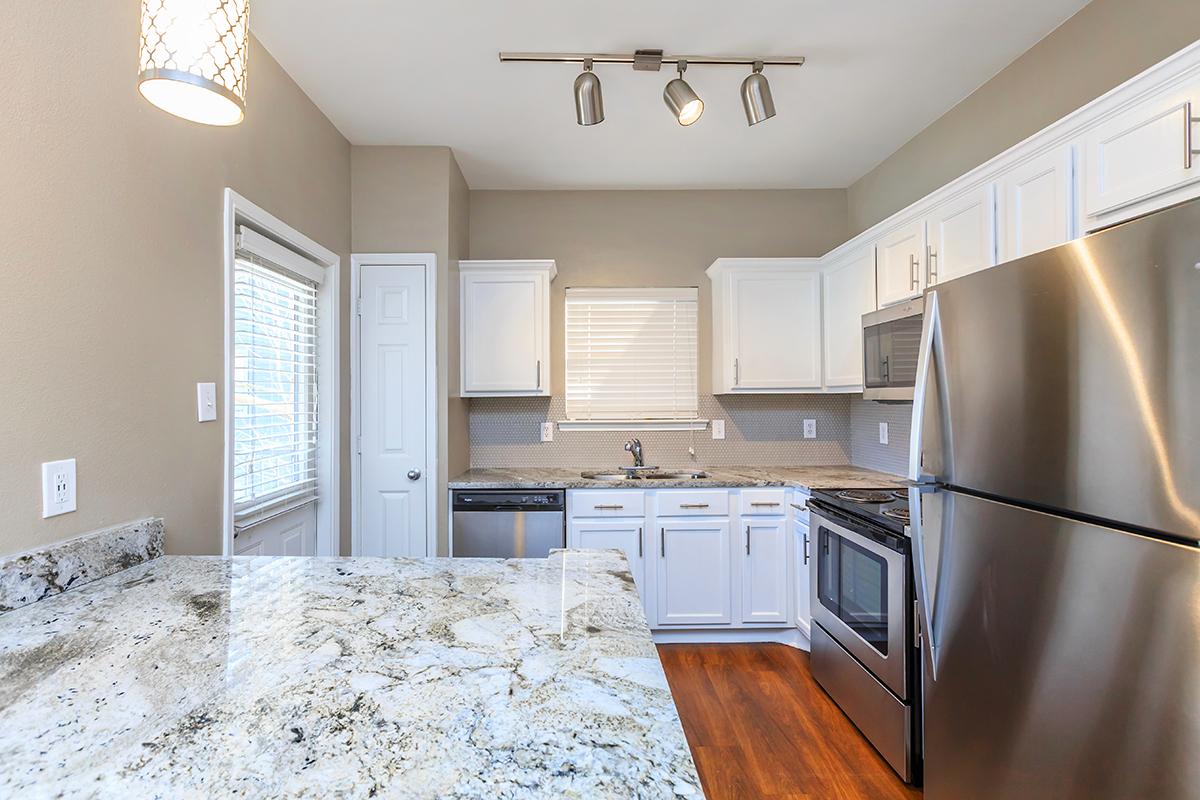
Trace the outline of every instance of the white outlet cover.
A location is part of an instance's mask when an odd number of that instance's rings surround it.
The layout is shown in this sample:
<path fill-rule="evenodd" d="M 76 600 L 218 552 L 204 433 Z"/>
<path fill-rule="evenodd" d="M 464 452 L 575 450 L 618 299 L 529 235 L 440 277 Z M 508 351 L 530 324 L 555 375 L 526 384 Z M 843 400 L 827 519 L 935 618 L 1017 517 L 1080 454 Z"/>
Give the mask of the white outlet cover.
<path fill-rule="evenodd" d="M 715 419 L 711 421 L 711 431 L 713 440 L 721 440 L 725 439 L 725 420 L 719 419 Z"/>
<path fill-rule="evenodd" d="M 803 422 L 803 435 L 805 439 L 814 439 L 817 435 L 817 427 L 815 419 L 805 419 Z"/>
<path fill-rule="evenodd" d="M 216 421 L 217 417 L 216 396 L 216 384 L 211 382 L 205 383 L 197 383 L 197 404 L 198 422 Z"/>
<path fill-rule="evenodd" d="M 42 463 L 42 488 L 43 510 L 42 517 L 46 518 L 77 511 L 76 488 L 76 463 L 75 459 Z"/>
<path fill-rule="evenodd" d="M 540 438 L 542 442 L 549 442 L 553 441 L 554 435 L 554 422 L 542 422 L 540 428 Z"/>
<path fill-rule="evenodd" d="M 889 444 L 888 437 L 888 422 L 879 422 L 879 443 L 885 445 Z"/>

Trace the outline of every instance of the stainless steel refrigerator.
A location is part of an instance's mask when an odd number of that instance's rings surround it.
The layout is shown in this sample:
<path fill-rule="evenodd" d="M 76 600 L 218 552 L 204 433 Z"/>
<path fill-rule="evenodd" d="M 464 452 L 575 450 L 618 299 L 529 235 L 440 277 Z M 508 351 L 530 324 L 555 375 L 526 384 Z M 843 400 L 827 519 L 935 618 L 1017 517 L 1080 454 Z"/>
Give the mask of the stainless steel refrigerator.
<path fill-rule="evenodd" d="M 911 490 L 912 534 L 923 655 L 925 784 L 926 800 L 1071 798 L 1200 798 L 1200 387 L 1200 202 L 1196 200 L 937 287 L 927 293 L 914 407 L 910 477 L 924 484 Z"/>

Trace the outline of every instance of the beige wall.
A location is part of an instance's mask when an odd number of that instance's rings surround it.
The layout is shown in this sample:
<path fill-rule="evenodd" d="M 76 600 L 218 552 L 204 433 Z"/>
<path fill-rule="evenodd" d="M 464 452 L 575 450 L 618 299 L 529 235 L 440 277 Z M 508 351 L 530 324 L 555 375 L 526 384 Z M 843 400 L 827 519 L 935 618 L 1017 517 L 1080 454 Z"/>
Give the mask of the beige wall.
<path fill-rule="evenodd" d="M 17 551 L 148 514 L 165 517 L 169 553 L 221 553 L 222 423 L 196 423 L 195 382 L 223 380 L 223 189 L 228 186 L 348 260 L 350 146 L 255 40 L 251 45 L 247 120 L 229 130 L 200 126 L 164 114 L 141 99 L 135 88 L 138 3 L 22 3 L 14 32 L 0 36 L 0 175 L 0 375 L 0 553 Z M 78 512 L 46 520 L 40 518 L 40 467 L 42 461 L 73 457 L 78 460 Z"/>
<path fill-rule="evenodd" d="M 466 250 L 466 221 L 470 206 L 466 184 L 449 147 L 357 146 L 351 148 L 351 190 L 352 250 L 356 253 L 388 252 L 407 253 L 430 252 L 436 254 L 438 269 L 437 299 L 438 435 L 438 512 L 439 553 L 447 553 L 447 483 L 450 470 L 463 466 L 469 456 L 469 437 L 466 429 L 457 430 L 466 416 L 465 403 L 452 395 L 457 392 L 458 354 L 457 336 L 458 312 L 457 261 Z M 348 526 L 342 537 L 348 539 Z"/>
<path fill-rule="evenodd" d="M 848 188 L 849 230 L 854 235 L 901 209 L 1200 38 L 1200 2 L 1193 0 L 1095 0 Z"/>
<path fill-rule="evenodd" d="M 567 286 L 700 287 L 700 393 L 711 391 L 711 290 L 705 271 L 717 257 L 818 257 L 846 239 L 845 190 L 741 191 L 471 191 L 470 252 L 474 259 L 555 258 L 559 273 L 552 285 L 552 388 L 556 396 L 564 392 L 564 293 Z"/>

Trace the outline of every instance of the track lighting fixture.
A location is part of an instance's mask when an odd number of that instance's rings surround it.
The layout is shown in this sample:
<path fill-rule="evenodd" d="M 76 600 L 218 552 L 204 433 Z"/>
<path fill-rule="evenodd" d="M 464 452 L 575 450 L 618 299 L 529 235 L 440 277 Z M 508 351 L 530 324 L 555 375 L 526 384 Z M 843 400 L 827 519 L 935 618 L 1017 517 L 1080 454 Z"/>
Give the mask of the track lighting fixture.
<path fill-rule="evenodd" d="M 584 126 L 596 125 L 604 121 L 604 111 L 601 84 L 599 79 L 592 70 L 594 65 L 591 59 L 585 59 L 584 64 L 584 71 L 576 79 L 574 83 L 574 96 L 578 124 Z"/>
<path fill-rule="evenodd" d="M 687 66 L 686 60 L 680 60 L 677 65 L 678 77 L 669 81 L 664 90 L 663 98 L 666 104 L 676 118 L 680 125 L 689 126 L 698 121 L 703 112 L 704 106 L 703 102 L 688 83 L 682 78 Z"/>
<path fill-rule="evenodd" d="M 664 63 L 676 66 L 678 76 L 667 83 L 663 93 L 664 101 L 678 122 L 685 127 L 694 124 L 703 113 L 704 103 L 683 76 L 689 66 L 710 66 L 731 65 L 752 66 L 752 73 L 742 82 L 740 92 L 748 123 L 753 125 L 775 116 L 776 111 L 768 81 L 762 73 L 765 66 L 803 66 L 805 59 L 799 56 L 768 58 L 729 56 L 664 55 L 662 50 L 645 49 L 631 54 L 595 53 L 556 53 L 500 52 L 500 62 L 581 63 L 585 70 L 575 79 L 574 94 L 578 124 L 585 126 L 595 125 L 605 120 L 600 80 L 593 70 L 595 64 L 630 64 L 635 71 L 660 71 Z"/>
<path fill-rule="evenodd" d="M 761 61 L 754 64 L 752 73 L 743 82 L 741 86 L 741 96 L 748 124 L 752 126 L 758 123 L 775 116 L 776 112 L 768 81 L 762 74 L 763 65 Z"/>

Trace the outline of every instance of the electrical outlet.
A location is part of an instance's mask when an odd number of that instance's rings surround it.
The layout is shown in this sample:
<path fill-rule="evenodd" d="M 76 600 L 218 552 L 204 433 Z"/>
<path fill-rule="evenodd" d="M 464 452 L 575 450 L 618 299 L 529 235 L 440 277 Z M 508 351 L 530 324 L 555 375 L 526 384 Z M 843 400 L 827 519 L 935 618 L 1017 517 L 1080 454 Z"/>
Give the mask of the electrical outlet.
<path fill-rule="evenodd" d="M 879 443 L 886 446 L 889 442 L 888 437 L 888 422 L 879 422 Z"/>
<path fill-rule="evenodd" d="M 543 422 L 540 426 L 540 438 L 541 442 L 549 442 L 553 441 L 554 435 L 554 422 Z"/>
<path fill-rule="evenodd" d="M 713 440 L 721 440 L 725 439 L 725 420 L 719 419 L 715 419 L 711 421 L 711 432 Z"/>
<path fill-rule="evenodd" d="M 198 422 L 202 422 L 215 421 L 217 418 L 216 403 L 216 383 L 197 383 L 197 394 Z"/>
<path fill-rule="evenodd" d="M 803 435 L 805 439 L 814 439 L 817 435 L 817 427 L 815 419 L 805 419 L 803 422 Z"/>
<path fill-rule="evenodd" d="M 43 510 L 42 517 L 46 518 L 76 511 L 76 459 L 42 463 L 42 482 Z"/>

